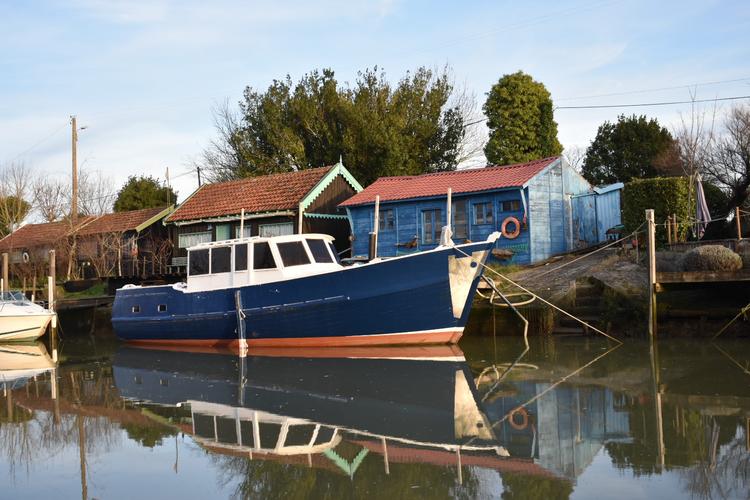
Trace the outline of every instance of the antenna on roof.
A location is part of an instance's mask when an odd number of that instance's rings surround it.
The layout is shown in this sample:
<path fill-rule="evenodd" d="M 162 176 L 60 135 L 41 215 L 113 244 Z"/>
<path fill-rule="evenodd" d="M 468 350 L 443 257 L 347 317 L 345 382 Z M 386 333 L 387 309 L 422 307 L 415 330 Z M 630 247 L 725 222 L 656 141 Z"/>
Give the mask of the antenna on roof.
<path fill-rule="evenodd" d="M 338 161 L 339 165 L 343 165 L 342 156 L 340 153 L 339 162 Z"/>

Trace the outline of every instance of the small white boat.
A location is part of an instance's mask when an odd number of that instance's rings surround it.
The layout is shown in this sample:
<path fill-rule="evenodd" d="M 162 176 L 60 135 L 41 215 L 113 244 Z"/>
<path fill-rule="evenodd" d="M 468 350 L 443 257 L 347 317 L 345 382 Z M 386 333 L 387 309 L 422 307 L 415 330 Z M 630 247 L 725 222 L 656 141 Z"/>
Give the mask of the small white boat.
<path fill-rule="evenodd" d="M 50 322 L 55 317 L 55 313 L 30 301 L 20 292 L 10 292 L 0 293 L 0 342 L 30 340 L 36 339 L 44 335 Z"/>

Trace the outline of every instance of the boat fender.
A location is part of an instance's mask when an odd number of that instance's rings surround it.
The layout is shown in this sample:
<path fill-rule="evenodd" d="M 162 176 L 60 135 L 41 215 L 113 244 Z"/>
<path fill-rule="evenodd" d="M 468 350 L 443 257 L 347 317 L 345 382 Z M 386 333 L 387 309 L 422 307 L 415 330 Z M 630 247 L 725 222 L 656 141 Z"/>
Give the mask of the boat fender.
<path fill-rule="evenodd" d="M 528 426 L 529 420 L 528 412 L 522 406 L 513 410 L 509 415 L 509 422 L 512 427 L 517 430 L 524 430 Z M 521 419 L 520 422 L 516 421 L 515 415 L 520 415 Z"/>
<path fill-rule="evenodd" d="M 27 252 L 23 252 L 22 257 L 22 259 L 24 263 L 28 263 L 30 259 L 29 253 Z"/>
<path fill-rule="evenodd" d="M 510 216 L 505 218 L 501 226 L 501 231 L 503 236 L 508 239 L 514 239 L 518 237 L 520 233 L 521 229 L 521 225 L 518 219 L 514 216 Z M 514 224 L 514 228 L 512 232 L 507 231 L 507 227 L 510 223 Z"/>

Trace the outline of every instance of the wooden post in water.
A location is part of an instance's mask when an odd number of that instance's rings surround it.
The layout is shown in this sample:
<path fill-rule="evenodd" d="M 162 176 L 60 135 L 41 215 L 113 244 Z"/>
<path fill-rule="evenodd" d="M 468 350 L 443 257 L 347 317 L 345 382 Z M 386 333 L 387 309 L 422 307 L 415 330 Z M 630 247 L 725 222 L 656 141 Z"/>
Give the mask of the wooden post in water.
<path fill-rule="evenodd" d="M 32 280 L 32 285 L 31 302 L 35 302 L 36 295 L 37 281 L 37 271 L 38 270 L 34 269 L 34 274 Z"/>
<path fill-rule="evenodd" d="M 672 244 L 672 217 L 668 215 L 666 228 L 667 230 L 667 236 L 668 244 L 671 248 Z"/>
<path fill-rule="evenodd" d="M 656 333 L 656 319 L 657 315 L 656 306 L 656 249 L 655 232 L 654 209 L 646 209 L 647 230 L 648 244 L 648 251 L 649 291 L 649 334 L 652 338 Z"/>
<path fill-rule="evenodd" d="M 9 291 L 9 265 L 8 261 L 9 253 L 2 253 L 2 289 L 0 291 L 5 292 Z"/>
<path fill-rule="evenodd" d="M 739 206 L 737 206 L 735 211 L 735 215 L 737 230 L 737 237 L 738 241 L 741 241 L 742 239 L 741 223 L 740 216 L 740 210 Z"/>
<path fill-rule="evenodd" d="M 55 312 L 55 301 L 54 297 L 55 293 L 56 267 L 56 261 L 55 250 L 49 250 L 49 261 L 48 290 L 48 308 L 51 312 Z M 52 358 L 54 362 L 57 362 L 56 334 L 57 324 L 57 316 L 55 315 L 51 319 L 50 334 L 50 345 L 52 352 Z"/>

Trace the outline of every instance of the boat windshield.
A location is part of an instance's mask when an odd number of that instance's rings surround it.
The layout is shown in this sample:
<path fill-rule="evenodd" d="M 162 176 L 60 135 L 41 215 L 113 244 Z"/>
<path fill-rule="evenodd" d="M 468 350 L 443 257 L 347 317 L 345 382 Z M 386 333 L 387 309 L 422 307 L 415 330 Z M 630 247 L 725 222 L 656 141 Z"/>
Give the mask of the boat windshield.
<path fill-rule="evenodd" d="M 5 292 L 0 292 L 0 302 L 27 302 L 28 300 L 22 292 L 18 291 L 9 291 Z"/>

